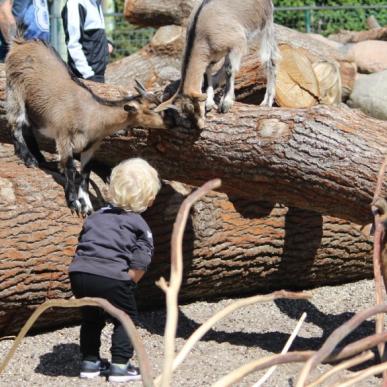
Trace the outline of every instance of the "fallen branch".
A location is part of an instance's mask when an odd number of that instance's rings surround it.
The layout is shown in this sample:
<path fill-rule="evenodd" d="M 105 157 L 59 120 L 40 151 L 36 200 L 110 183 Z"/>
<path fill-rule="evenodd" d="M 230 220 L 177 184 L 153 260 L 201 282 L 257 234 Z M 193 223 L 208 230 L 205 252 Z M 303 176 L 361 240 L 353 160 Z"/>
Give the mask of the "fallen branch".
<path fill-rule="evenodd" d="M 117 308 L 104 299 L 98 298 L 81 298 L 83 299 L 60 300 L 50 300 L 42 304 L 38 307 L 27 321 L 19 333 L 7 355 L 0 366 L 0 374 L 3 372 L 23 339 L 31 327 L 41 314 L 48 309 L 56 307 L 65 308 L 77 308 L 85 306 L 97 306 L 103 308 L 107 313 L 121 322 L 126 332 L 130 338 L 139 360 L 139 365 L 144 386 L 149 387 L 154 386 L 150 364 L 149 360 L 142 342 L 130 317 L 123 311 Z"/>
<path fill-rule="evenodd" d="M 332 333 L 325 342 L 323 346 L 308 360 L 302 370 L 297 382 L 296 387 L 304 387 L 305 384 L 311 370 L 318 364 L 324 361 L 333 351 L 336 347 L 338 343 L 360 325 L 365 320 L 377 314 L 387 312 L 387 303 L 382 305 L 376 305 L 370 308 L 360 312 L 353 316 L 350 320 L 343 324 L 334 331 Z"/>
<path fill-rule="evenodd" d="M 307 299 L 311 298 L 311 295 L 304 293 L 296 293 L 284 291 L 277 291 L 267 295 L 259 295 L 239 300 L 229 305 L 214 315 L 199 327 L 188 339 L 174 360 L 173 365 L 173 370 L 175 370 L 185 359 L 196 343 L 219 321 L 236 310 L 242 307 L 260 302 L 266 302 L 281 298 L 294 299 Z M 160 379 L 160 375 L 155 381 L 156 385 Z"/>
<path fill-rule="evenodd" d="M 296 326 L 294 330 L 290 336 L 283 349 L 280 354 L 284 354 L 289 351 L 290 347 L 297 336 L 307 316 L 308 315 L 304 312 L 301 317 Z M 270 377 L 273 373 L 277 367 L 278 366 L 272 366 L 265 374 L 253 387 L 259 387 L 263 385 Z"/>
<path fill-rule="evenodd" d="M 211 387 L 223 387 L 230 386 L 244 378 L 247 375 L 255 371 L 261 370 L 276 365 L 299 362 L 303 362 L 307 361 L 314 352 L 312 351 L 306 351 L 302 352 L 289 352 L 291 353 L 273 355 L 265 358 L 253 361 L 234 370 L 214 383 Z"/>
<path fill-rule="evenodd" d="M 343 31 L 337 34 L 333 34 L 328 36 L 329 39 L 345 44 L 348 43 L 357 43 L 362 41 L 373 40 L 387 40 L 387 27 L 380 28 L 376 28 L 371 30 L 363 31 Z"/>
<path fill-rule="evenodd" d="M 246 375 L 254 371 L 262 370 L 277 365 L 291 363 L 298 363 L 307 361 L 317 354 L 317 351 L 297 351 L 284 354 L 273 355 L 257 360 L 251 362 L 233 371 L 216 382 L 212 387 L 223 387 L 235 383 L 240 380 Z M 382 334 L 379 334 L 367 337 L 347 345 L 325 359 L 325 362 L 336 362 L 347 358 L 374 347 L 379 343 L 387 340 L 387 331 Z"/>
<path fill-rule="evenodd" d="M 166 294 L 167 302 L 167 318 L 165 330 L 164 341 L 165 346 L 163 372 L 161 380 L 161 386 L 166 387 L 170 386 L 172 377 L 173 367 L 172 368 L 175 351 L 175 340 L 178 317 L 178 295 L 182 280 L 183 269 L 182 246 L 182 242 L 184 231 L 191 206 L 198 200 L 210 191 L 218 188 L 221 184 L 221 180 L 215 179 L 208 182 L 186 198 L 182 204 L 177 215 L 172 234 L 171 249 L 171 266 L 170 283 L 168 287 L 165 279 L 161 278 L 157 284 Z"/>
<path fill-rule="evenodd" d="M 332 376 L 338 372 L 345 370 L 358 365 L 366 361 L 370 360 L 374 358 L 374 354 L 372 351 L 368 351 L 360 355 L 348 360 L 341 363 L 332 368 L 317 379 L 313 382 L 311 383 L 306 387 L 316 387 L 320 385 L 327 379 Z"/>
<path fill-rule="evenodd" d="M 347 387 L 352 386 L 361 381 L 369 377 L 383 372 L 384 373 L 387 369 L 387 362 L 385 362 L 368 368 L 354 377 L 349 379 L 344 382 L 337 383 L 332 387 Z"/>
<path fill-rule="evenodd" d="M 350 344 L 349 344 L 343 348 L 336 351 L 331 355 L 325 359 L 325 362 L 336 362 L 353 356 L 363 351 L 373 348 L 379 344 L 379 343 L 387 341 L 387 330 L 385 332 L 366 337 Z"/>
<path fill-rule="evenodd" d="M 384 233 L 384 226 L 380 220 L 378 212 L 375 212 L 374 217 L 374 221 L 375 231 L 374 236 L 373 259 L 376 304 L 379 305 L 383 303 L 383 291 L 381 263 L 381 256 L 383 247 Z M 381 193 L 384 176 L 387 164 L 387 155 L 379 171 L 373 202 L 374 203 Z M 380 314 L 376 316 L 376 333 L 381 333 L 384 329 L 384 314 Z M 378 347 L 380 358 L 383 359 L 385 346 L 383 342 Z M 383 377 L 385 382 L 387 381 L 387 376 L 385 373 Z"/>

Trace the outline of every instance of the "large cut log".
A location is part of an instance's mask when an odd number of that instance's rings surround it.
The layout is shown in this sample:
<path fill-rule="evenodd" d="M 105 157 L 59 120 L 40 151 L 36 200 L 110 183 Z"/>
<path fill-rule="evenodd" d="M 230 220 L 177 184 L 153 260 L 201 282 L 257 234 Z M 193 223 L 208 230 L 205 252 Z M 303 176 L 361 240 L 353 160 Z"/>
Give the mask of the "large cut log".
<path fill-rule="evenodd" d="M 195 4 L 198 0 L 125 0 L 124 11 L 124 16 L 130 23 L 142 26 L 158 27 L 171 24 L 179 25 L 183 24 L 190 14 Z"/>
<path fill-rule="evenodd" d="M 206 126 L 200 133 L 180 128 L 164 131 L 135 130 L 130 136 L 106 139 L 96 157 L 113 165 L 129 155 L 143 157 L 151 161 L 165 178 L 196 185 L 217 176 L 223 180 L 222 191 L 232 195 L 259 200 L 269 200 L 300 208 L 308 209 L 354 221 L 361 224 L 371 222 L 370 206 L 375 188 L 379 169 L 387 152 L 386 122 L 370 118 L 358 111 L 352 110 L 344 105 L 337 107 L 318 106 L 307 110 L 258 108 L 253 106 L 235 104 L 230 114 L 220 115 L 216 113 L 207 118 Z M 385 179 L 381 195 L 387 194 L 387 180 Z"/>
<path fill-rule="evenodd" d="M 128 89 L 133 89 L 134 80 L 139 79 L 147 86 L 164 86 L 170 81 L 179 80 L 180 72 L 180 64 L 185 36 L 185 29 L 177 26 L 168 26 L 160 28 L 150 43 L 138 52 L 130 56 L 108 65 L 106 75 L 107 82 L 118 86 L 122 86 Z M 333 47 L 308 35 L 276 24 L 276 36 L 279 45 L 283 45 L 295 50 L 295 55 L 306 57 L 311 66 L 316 63 L 325 62 L 337 64 L 340 70 L 343 100 L 347 98 L 352 90 L 356 75 L 356 66 L 350 57 Z M 266 86 L 266 75 L 259 61 L 258 48 L 258 40 L 253 40 L 250 44 L 249 51 L 242 60 L 242 66 L 236 78 L 235 89 L 237 100 L 258 103 L 262 101 Z"/>
<path fill-rule="evenodd" d="M 185 29 L 179 26 L 166 26 L 159 29 L 151 40 L 149 44 L 137 52 L 127 57 L 123 58 L 108 65 L 106 72 L 106 82 L 112 84 L 124 87 L 132 91 L 135 84 L 134 79 L 141 81 L 147 87 L 160 87 L 165 86 L 170 82 L 180 79 L 180 71 L 181 55 L 183 48 L 185 37 Z"/>
<path fill-rule="evenodd" d="M 212 192 L 193 207 L 184 238 L 184 277 L 181 294 L 181 301 L 228 296 L 287 287 L 300 288 L 340 283 L 366 278 L 372 275 L 371 242 L 360 230 L 359 226 L 331 217 L 323 217 L 317 213 L 260 202 L 229 198 L 224 194 Z M 14 156 L 11 145 L 1 144 L 0 149 L 0 232 L 1 238 L 0 261 L 0 336 L 14 333 L 38 304 L 53 298 L 67 298 L 71 296 L 67 270 L 75 248 L 83 220 L 71 214 L 65 203 L 63 189 L 59 183 L 60 175 L 38 169 L 27 168 Z M 170 237 L 177 210 L 190 188 L 177 183 L 165 185 L 153 207 L 144 214 L 154 233 L 155 243 L 155 256 L 149 271 L 140 284 L 139 307 L 148 307 L 163 304 L 164 293 L 156 287 L 155 282 L 161 275 L 169 278 Z M 38 321 L 38 328 L 59 326 L 77 319 L 76 311 L 64 311 L 56 310 Z M 97 190 L 93 190 L 94 204 L 103 205 L 103 196 Z M 103 194 L 102 180 L 94 175 L 91 180 Z"/>
<path fill-rule="evenodd" d="M 368 40 L 346 46 L 347 52 L 354 60 L 360 73 L 373 73 L 382 71 L 387 69 L 387 41 Z"/>
<path fill-rule="evenodd" d="M 383 27 L 381 28 L 377 28 L 365 31 L 341 31 L 340 33 L 336 34 L 329 35 L 329 39 L 345 44 L 346 43 L 355 43 L 364 41 L 369 40 L 387 40 L 387 27 Z"/>
<path fill-rule="evenodd" d="M 347 102 L 349 106 L 360 109 L 369 116 L 383 120 L 387 120 L 387 70 L 384 71 L 367 75 L 363 74 L 359 74 L 357 81 L 348 101 Z"/>
<path fill-rule="evenodd" d="M 371 223 L 370 207 L 380 166 L 387 152 L 387 122 L 374 119 L 344 105 L 338 107 L 319 105 L 310 109 L 265 108 L 236 103 L 230 113 L 222 115 L 215 112 L 208 116 L 205 127 L 200 133 L 180 127 L 167 130 L 132 130 L 129 135 L 117 136 L 106 139 L 96 156 L 102 163 L 112 166 L 129 157 L 140 156 L 152 161 L 164 178 L 194 185 L 198 185 L 214 177 L 223 179 L 222 191 L 235 196 L 256 200 L 268 200 L 290 206 L 312 210 L 350 220 L 359 224 Z M 0 115 L 0 141 L 11 141 L 4 120 L 4 115 Z M 94 88 L 103 95 L 104 89 L 110 97 L 118 90 L 112 86 L 97 84 Z M 381 195 L 387 195 L 387 179 L 385 179 Z"/>

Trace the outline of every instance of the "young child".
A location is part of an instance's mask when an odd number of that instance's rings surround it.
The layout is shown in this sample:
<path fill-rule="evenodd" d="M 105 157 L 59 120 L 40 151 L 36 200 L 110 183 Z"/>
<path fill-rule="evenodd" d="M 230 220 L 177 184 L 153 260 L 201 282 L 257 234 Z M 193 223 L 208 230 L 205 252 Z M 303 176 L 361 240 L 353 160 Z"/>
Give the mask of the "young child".
<path fill-rule="evenodd" d="M 115 306 L 124 311 L 136 322 L 137 310 L 134 292 L 137 283 L 145 273 L 153 255 L 153 238 L 149 227 L 140 214 L 152 205 L 161 185 L 156 170 L 143 159 L 133 158 L 122 162 L 112 170 L 109 189 L 110 205 L 99 210 L 88 217 L 83 226 L 75 256 L 69 268 L 72 291 L 77 298 L 86 297 L 100 297 L 106 299 Z M 132 366 L 129 362 L 133 354 L 133 347 L 121 323 L 113 318 L 114 328 L 111 349 L 111 365 L 101 362 L 99 352 L 101 341 L 100 336 L 107 316 L 102 309 L 95 307 L 83 307 L 80 337 L 80 347 L 82 358 L 80 378 L 91 378 L 101 375 L 107 375 L 110 382 L 124 382 L 141 379 L 138 368 Z"/>

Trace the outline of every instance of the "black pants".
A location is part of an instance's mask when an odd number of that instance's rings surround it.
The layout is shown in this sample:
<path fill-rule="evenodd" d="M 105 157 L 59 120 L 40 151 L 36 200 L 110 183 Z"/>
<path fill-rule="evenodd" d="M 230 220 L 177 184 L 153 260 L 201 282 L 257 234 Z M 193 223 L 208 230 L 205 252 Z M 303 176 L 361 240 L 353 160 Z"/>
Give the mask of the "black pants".
<path fill-rule="evenodd" d="M 124 311 L 130 316 L 135 324 L 137 320 L 137 308 L 134 293 L 136 285 L 132 280 L 123 281 L 86 273 L 76 272 L 71 272 L 70 277 L 72 290 L 76 298 L 89 297 L 100 297 L 108 300 L 111 304 Z M 101 343 L 101 332 L 105 324 L 106 320 L 109 316 L 101 308 L 95 307 L 82 307 L 82 320 L 80 336 L 80 348 L 83 360 L 95 361 L 100 358 L 99 351 Z M 129 339 L 123 326 L 119 320 L 113 318 L 114 329 L 113 334 L 111 339 L 112 343 L 111 347 L 112 363 L 125 364 L 133 355 L 133 347 Z"/>

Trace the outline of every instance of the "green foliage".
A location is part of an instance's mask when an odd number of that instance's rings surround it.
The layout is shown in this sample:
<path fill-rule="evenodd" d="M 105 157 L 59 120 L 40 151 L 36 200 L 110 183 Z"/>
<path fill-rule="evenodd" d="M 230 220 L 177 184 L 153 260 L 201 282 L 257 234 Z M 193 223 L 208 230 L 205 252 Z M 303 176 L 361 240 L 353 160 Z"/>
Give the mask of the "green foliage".
<path fill-rule="evenodd" d="M 374 15 L 381 25 L 387 25 L 387 9 L 361 9 L 356 7 L 363 5 L 387 5 L 387 0 L 365 0 L 361 1 L 351 0 L 273 0 L 275 7 L 335 6 L 353 6 L 353 9 L 337 10 L 328 9 L 324 10 L 303 11 L 297 10 L 275 11 L 275 22 L 301 31 L 307 31 L 308 25 L 311 32 L 317 32 L 326 35 L 337 32 L 342 29 L 353 30 L 360 30 L 365 29 L 365 23 L 368 16 Z M 116 48 L 111 58 L 113 60 L 132 54 L 149 42 L 154 33 L 154 29 L 150 28 L 145 28 L 139 29 L 129 24 L 124 18 L 122 14 L 124 9 L 124 0 L 114 0 L 116 14 L 104 17 L 108 25 L 109 19 L 114 19 L 114 28 L 108 33 L 115 44 Z"/>
<path fill-rule="evenodd" d="M 131 54 L 137 51 L 148 43 L 154 34 L 154 28 L 138 28 L 128 23 L 123 16 L 124 6 L 124 0 L 114 0 L 115 15 L 105 15 L 105 22 L 108 27 L 109 21 L 114 23 L 114 28 L 110 31 L 107 30 L 109 37 L 115 44 L 115 49 L 112 54 L 110 60 L 113 61 Z"/>
<path fill-rule="evenodd" d="M 307 31 L 308 22 L 312 32 L 323 33 L 325 36 L 343 29 L 350 30 L 360 30 L 365 29 L 365 24 L 366 20 L 369 16 L 374 15 L 382 26 L 387 24 L 387 9 L 366 9 L 356 8 L 362 5 L 368 5 L 372 6 L 379 5 L 387 5 L 385 0 L 365 0 L 361 1 L 349 0 L 307 0 L 303 1 L 295 0 L 273 0 L 276 7 L 290 7 L 311 6 L 353 6 L 353 9 L 335 10 L 295 11 L 275 11 L 275 21 L 280 24 L 303 31 Z"/>

